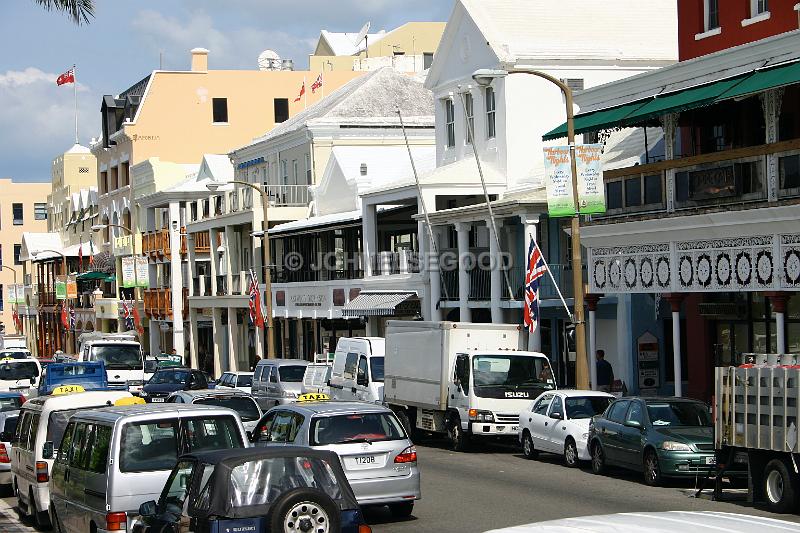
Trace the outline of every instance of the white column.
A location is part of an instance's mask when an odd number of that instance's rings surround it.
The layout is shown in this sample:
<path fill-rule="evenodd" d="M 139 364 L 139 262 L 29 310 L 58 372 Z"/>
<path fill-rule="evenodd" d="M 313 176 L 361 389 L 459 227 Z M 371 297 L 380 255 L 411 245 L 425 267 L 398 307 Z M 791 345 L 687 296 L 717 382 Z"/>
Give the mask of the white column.
<path fill-rule="evenodd" d="M 152 356 L 160 355 L 161 351 L 160 346 L 160 338 L 161 334 L 160 329 L 160 322 L 151 319 L 149 322 L 149 344 L 151 357 Z"/>
<path fill-rule="evenodd" d="M 236 308 L 227 308 L 228 313 L 227 330 L 228 336 L 227 340 L 228 350 L 227 349 L 228 371 L 236 372 L 238 367 L 236 355 L 239 348 L 239 341 L 238 343 L 239 334 L 237 320 Z"/>
<path fill-rule="evenodd" d="M 191 368 L 198 369 L 199 365 L 198 346 L 199 342 L 198 335 L 198 328 L 197 309 L 189 309 L 190 337 L 189 353 L 190 359 L 189 363 Z"/>
<path fill-rule="evenodd" d="M 226 294 L 230 295 L 234 294 L 232 280 L 235 263 L 233 258 L 237 253 L 237 248 L 234 229 L 234 226 L 225 226 L 224 233 L 224 245 L 225 249 L 224 258 L 224 264 L 226 279 L 226 283 L 227 289 Z"/>
<path fill-rule="evenodd" d="M 682 371 L 681 348 L 680 311 L 683 295 L 677 294 L 670 294 L 667 298 L 670 303 L 672 313 L 673 357 L 673 366 L 675 389 L 674 396 L 678 397 L 682 397 Z"/>
<path fill-rule="evenodd" d="M 490 301 L 491 321 L 496 324 L 503 323 L 501 304 L 501 300 L 507 290 L 503 286 L 503 266 L 500 248 L 491 228 L 491 220 L 487 219 L 486 223 L 489 230 L 489 243 L 490 265 L 491 269 L 490 274 Z M 495 222 L 498 232 L 501 230 L 503 223 L 497 219 Z"/>
<path fill-rule="evenodd" d="M 461 322 L 471 322 L 471 314 L 469 306 L 470 274 L 467 268 L 470 263 L 469 236 L 470 224 L 463 222 L 457 222 L 455 226 L 457 233 L 457 245 L 459 261 L 459 310 Z"/>
<path fill-rule="evenodd" d="M 169 207 L 169 217 L 170 247 L 172 251 L 171 273 L 173 323 L 173 346 L 178 354 L 185 360 L 185 349 L 183 307 L 183 294 L 184 282 L 182 276 L 182 260 L 180 252 L 181 242 L 180 206 L 178 202 L 170 202 Z"/>
<path fill-rule="evenodd" d="M 193 234 L 189 234 L 186 236 L 187 244 L 187 274 L 189 279 L 186 280 L 186 285 L 189 290 L 189 296 L 197 296 L 200 294 L 195 294 L 194 289 L 194 283 L 193 281 L 196 277 L 196 267 L 195 263 L 196 259 L 196 250 Z M 199 292 L 203 292 L 201 288 Z"/>
<path fill-rule="evenodd" d="M 674 148 L 676 136 L 676 130 L 678 115 L 673 113 L 662 116 L 662 124 L 664 136 L 665 154 L 665 159 L 670 160 L 674 159 Z M 668 212 L 674 212 L 674 205 L 675 169 L 672 168 L 665 171 L 666 191 L 666 204 Z"/>
<path fill-rule="evenodd" d="M 377 233 L 376 206 L 373 204 L 368 204 L 364 203 L 362 211 L 362 237 L 364 261 L 364 276 L 368 277 L 373 275 L 372 269 L 371 256 L 377 254 Z"/>
<path fill-rule="evenodd" d="M 592 390 L 597 390 L 597 367 L 594 360 L 597 349 L 596 346 L 596 310 L 590 308 L 588 313 L 589 339 L 589 347 L 587 357 L 589 358 L 590 384 Z"/>
<path fill-rule="evenodd" d="M 531 243 L 537 236 L 538 215 L 521 215 L 520 220 L 523 226 L 524 237 L 523 240 L 524 244 L 521 257 L 518 263 L 523 269 L 523 273 L 527 267 L 528 251 Z M 538 327 L 532 334 L 528 333 L 528 351 L 541 352 L 541 327 Z M 524 305 L 522 308 L 524 313 Z M 541 312 L 540 314 L 540 322 L 541 320 Z"/>
<path fill-rule="evenodd" d="M 429 300 L 430 302 L 430 321 L 441 321 L 441 311 L 439 307 L 441 296 L 441 275 L 439 265 L 439 259 L 438 254 L 433 250 L 440 251 L 441 236 L 441 228 L 435 225 L 431 228 L 434 241 L 436 246 L 430 246 L 426 248 L 427 252 L 421 264 L 426 268 L 430 282 Z"/>
<path fill-rule="evenodd" d="M 217 296 L 217 284 L 218 266 L 219 254 L 217 250 L 218 246 L 218 239 L 219 231 L 215 229 L 209 229 L 209 252 L 211 276 L 211 295 Z"/>
<path fill-rule="evenodd" d="M 221 361 L 223 350 L 223 345 L 222 341 L 223 337 L 223 327 L 221 321 L 222 308 L 212 307 L 213 343 L 213 358 L 214 376 L 218 378 L 222 373 Z"/>
<path fill-rule="evenodd" d="M 777 345 L 777 353 L 782 354 L 786 354 L 785 323 L 785 313 L 781 312 L 776 312 L 776 325 L 777 333 L 776 337 Z"/>

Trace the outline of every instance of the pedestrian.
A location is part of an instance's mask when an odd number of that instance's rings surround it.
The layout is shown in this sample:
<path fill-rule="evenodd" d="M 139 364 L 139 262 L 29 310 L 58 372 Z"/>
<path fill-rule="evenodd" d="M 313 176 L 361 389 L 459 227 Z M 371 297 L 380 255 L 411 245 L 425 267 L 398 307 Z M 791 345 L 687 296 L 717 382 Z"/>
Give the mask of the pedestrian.
<path fill-rule="evenodd" d="M 605 392 L 610 392 L 611 386 L 614 380 L 613 368 L 609 362 L 605 360 L 605 351 L 599 348 L 596 352 L 596 372 L 597 390 Z"/>

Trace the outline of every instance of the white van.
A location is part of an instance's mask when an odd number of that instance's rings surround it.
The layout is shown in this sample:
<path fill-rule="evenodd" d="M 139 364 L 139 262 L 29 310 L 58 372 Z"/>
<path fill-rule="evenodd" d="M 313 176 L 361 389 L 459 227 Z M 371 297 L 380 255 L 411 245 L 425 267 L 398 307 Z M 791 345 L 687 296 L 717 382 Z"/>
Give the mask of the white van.
<path fill-rule="evenodd" d="M 56 530 L 65 533 L 79 533 L 113 531 L 131 531 L 141 503 L 158 498 L 178 457 L 184 453 L 247 447 L 248 441 L 238 413 L 223 407 L 173 404 L 146 404 L 95 409 L 78 413 L 69 420 L 60 449 L 56 457 L 51 478 L 52 504 L 50 508 L 50 518 Z"/>
<path fill-rule="evenodd" d="M 123 337 L 116 337 L 110 336 L 108 337 L 88 340 L 82 343 L 77 361 L 104 361 L 108 378 L 108 384 L 110 388 L 126 388 L 136 394 L 140 393 L 144 380 L 144 359 L 139 342 Z"/>
<path fill-rule="evenodd" d="M 119 399 L 132 397 L 130 393 L 123 391 L 91 391 L 62 395 L 37 397 L 23 404 L 20 412 L 11 461 L 12 487 L 16 493 L 20 514 L 33 518 L 38 525 L 45 526 L 49 524 L 50 493 L 49 488 L 50 475 L 55 454 L 70 416 L 80 410 L 112 405 Z"/>
<path fill-rule="evenodd" d="M 37 389 L 42 371 L 41 365 L 37 359 L 33 358 L 27 359 L 5 359 L 0 362 L 0 391 L 18 392 L 27 398 L 37 395 L 38 391 Z"/>
<path fill-rule="evenodd" d="M 361 401 L 379 403 L 383 402 L 385 338 L 375 337 L 357 337 L 355 338 L 340 338 L 337 344 L 330 381 L 331 397 L 338 400 Z"/>

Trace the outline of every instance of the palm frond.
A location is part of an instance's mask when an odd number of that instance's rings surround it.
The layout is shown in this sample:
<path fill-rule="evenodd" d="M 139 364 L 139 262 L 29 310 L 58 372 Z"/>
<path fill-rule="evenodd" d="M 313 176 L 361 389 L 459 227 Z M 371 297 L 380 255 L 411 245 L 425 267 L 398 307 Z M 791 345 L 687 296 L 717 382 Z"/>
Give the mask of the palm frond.
<path fill-rule="evenodd" d="M 47 11 L 55 10 L 67 14 L 74 23 L 79 25 L 84 24 L 88 24 L 94 16 L 94 8 L 95 10 L 94 0 L 33 0 Z"/>

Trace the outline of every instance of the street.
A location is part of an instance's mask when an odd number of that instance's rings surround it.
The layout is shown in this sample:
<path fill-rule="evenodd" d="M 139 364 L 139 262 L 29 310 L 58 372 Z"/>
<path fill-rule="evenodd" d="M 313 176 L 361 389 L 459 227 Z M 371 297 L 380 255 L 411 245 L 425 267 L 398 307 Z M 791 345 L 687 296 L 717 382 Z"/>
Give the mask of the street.
<path fill-rule="evenodd" d="M 419 460 L 422 471 L 423 499 L 416 504 L 413 517 L 402 521 L 395 520 L 386 508 L 366 509 L 366 518 L 375 533 L 434 531 L 469 533 L 539 521 L 583 515 L 629 512 L 684 510 L 741 513 L 777 518 L 800 524 L 800 515 L 776 515 L 750 506 L 744 502 L 744 493 L 731 495 L 742 501 L 730 502 L 713 502 L 707 493 L 699 499 L 693 498 L 693 482 L 671 482 L 665 487 L 650 488 L 643 485 L 641 475 L 613 469 L 611 476 L 594 476 L 586 465 L 580 469 L 567 469 L 556 456 L 543 454 L 537 461 L 526 461 L 515 449 L 503 446 L 491 446 L 469 453 L 455 453 L 446 448 L 443 442 L 429 440 L 418 446 Z M 6 494 L 0 501 L 0 532 L 5 533 L 34 532 L 35 528 L 21 525 L 13 508 L 16 499 Z"/>

